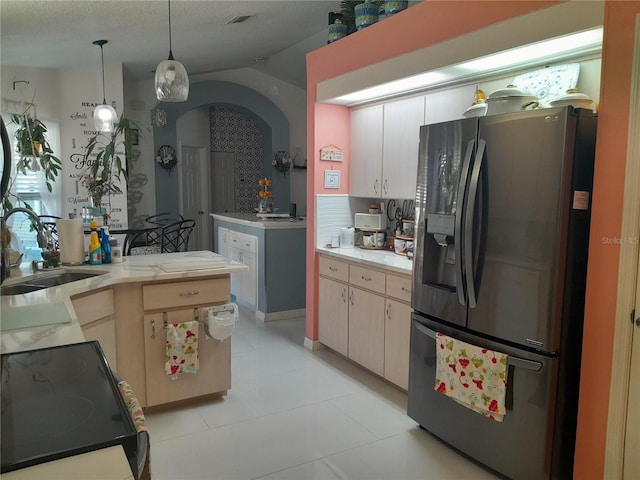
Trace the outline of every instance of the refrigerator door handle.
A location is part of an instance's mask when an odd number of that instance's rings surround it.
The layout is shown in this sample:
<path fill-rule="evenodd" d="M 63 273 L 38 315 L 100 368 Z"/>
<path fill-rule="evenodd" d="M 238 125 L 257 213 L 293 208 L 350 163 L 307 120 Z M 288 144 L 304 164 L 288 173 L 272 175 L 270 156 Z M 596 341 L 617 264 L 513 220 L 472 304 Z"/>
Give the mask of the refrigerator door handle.
<path fill-rule="evenodd" d="M 518 357 L 507 355 L 507 364 L 516 368 L 522 368 L 527 370 L 536 371 L 540 371 L 544 365 L 540 362 L 525 359 Z M 436 332 L 430 329 L 422 324 L 418 322 L 414 321 L 413 323 L 416 329 L 421 333 L 435 340 L 436 336 Z"/>
<path fill-rule="evenodd" d="M 462 305 L 467 305 L 467 296 L 464 290 L 464 284 L 462 254 L 463 243 L 464 239 L 462 229 L 462 223 L 464 211 L 464 201 L 469 175 L 471 159 L 476 141 L 473 139 L 469 141 L 466 150 L 459 182 L 456 204 L 454 235 L 454 243 L 456 274 L 456 290 L 458 294 L 459 303 Z"/>
<path fill-rule="evenodd" d="M 465 274 L 468 300 L 470 309 L 476 307 L 477 303 L 473 263 L 473 224 L 477 192 L 480 175 L 480 170 L 483 161 L 486 144 L 485 140 L 480 139 L 478 142 L 478 148 L 476 154 L 470 181 L 469 188 L 468 202 L 465 208 L 464 241 L 464 254 Z"/>

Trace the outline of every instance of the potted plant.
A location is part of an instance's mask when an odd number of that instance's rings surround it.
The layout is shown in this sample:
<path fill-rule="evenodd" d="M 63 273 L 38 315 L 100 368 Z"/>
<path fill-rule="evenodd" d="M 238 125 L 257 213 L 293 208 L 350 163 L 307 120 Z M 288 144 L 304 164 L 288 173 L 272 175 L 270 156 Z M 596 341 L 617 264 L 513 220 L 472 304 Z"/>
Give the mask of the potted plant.
<path fill-rule="evenodd" d="M 119 185 L 122 180 L 127 181 L 130 164 L 133 160 L 133 141 L 139 130 L 138 124 L 133 121 L 121 116 L 118 122 L 114 124 L 114 131 L 109 133 L 101 132 L 90 138 L 83 156 L 84 165 L 90 165 L 80 182 L 87 188 L 89 194 L 93 200 L 93 207 L 100 207 L 103 197 L 122 192 Z"/>
<path fill-rule="evenodd" d="M 61 162 L 59 158 L 55 156 L 46 136 L 47 128 L 45 124 L 27 111 L 22 114 L 12 114 L 12 120 L 18 127 L 15 133 L 15 137 L 17 141 L 17 152 L 20 156 L 16 166 L 17 170 L 23 174 L 27 174 L 27 170 L 37 171 L 41 168 L 44 172 L 46 184 L 48 191 L 52 192 L 52 186 L 51 182 L 55 181 L 57 176 L 61 169 Z"/>

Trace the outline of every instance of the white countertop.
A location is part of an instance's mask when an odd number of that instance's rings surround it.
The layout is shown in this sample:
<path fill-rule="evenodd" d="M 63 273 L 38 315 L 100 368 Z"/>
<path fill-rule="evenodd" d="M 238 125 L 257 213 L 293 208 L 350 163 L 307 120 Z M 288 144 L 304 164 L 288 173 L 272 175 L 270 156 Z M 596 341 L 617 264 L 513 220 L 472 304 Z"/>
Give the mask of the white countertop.
<path fill-rule="evenodd" d="M 14 307 L 33 307 L 49 304 L 63 303 L 67 308 L 70 319 L 69 323 L 51 325 L 0 332 L 0 352 L 5 353 L 81 342 L 85 341 L 72 306 L 70 298 L 75 295 L 121 283 L 160 280 L 167 280 L 229 274 L 229 273 L 247 271 L 248 267 L 208 251 L 148 255 L 126 256 L 121 264 L 86 265 L 47 270 L 33 275 L 26 268 L 22 270 L 12 270 L 12 278 L 6 279 L 2 286 L 7 286 L 41 276 L 46 276 L 62 271 L 88 271 L 105 273 L 83 280 L 77 281 L 24 294 L 0 297 L 0 323 L 2 320 L 1 312 Z M 183 265 L 185 270 L 167 273 L 157 266 L 172 264 L 178 268 Z M 195 262 L 217 267 L 201 270 L 189 270 Z"/>
<path fill-rule="evenodd" d="M 350 261 L 356 261 L 363 264 L 407 275 L 412 275 L 412 261 L 405 256 L 396 254 L 387 250 L 378 250 L 362 249 L 357 246 L 353 248 L 340 248 L 316 247 L 316 251 L 323 254 Z"/>
<path fill-rule="evenodd" d="M 257 228 L 271 229 L 292 228 L 306 228 L 307 223 L 305 218 L 300 217 L 296 218 L 286 218 L 266 219 L 260 218 L 254 213 L 245 213 L 239 212 L 237 213 L 211 213 L 210 216 L 216 219 Z"/>

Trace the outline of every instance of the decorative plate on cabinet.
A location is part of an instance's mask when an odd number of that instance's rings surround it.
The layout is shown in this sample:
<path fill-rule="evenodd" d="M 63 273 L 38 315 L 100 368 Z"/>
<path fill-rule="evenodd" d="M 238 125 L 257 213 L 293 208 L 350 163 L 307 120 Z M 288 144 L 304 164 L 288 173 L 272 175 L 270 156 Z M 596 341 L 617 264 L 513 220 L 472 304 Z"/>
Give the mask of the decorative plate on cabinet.
<path fill-rule="evenodd" d="M 513 83 L 519 88 L 530 92 L 537 97 L 541 107 L 548 107 L 550 101 L 564 95 L 568 89 L 576 87 L 579 75 L 580 67 L 579 63 L 566 64 L 548 67 L 516 76 Z"/>

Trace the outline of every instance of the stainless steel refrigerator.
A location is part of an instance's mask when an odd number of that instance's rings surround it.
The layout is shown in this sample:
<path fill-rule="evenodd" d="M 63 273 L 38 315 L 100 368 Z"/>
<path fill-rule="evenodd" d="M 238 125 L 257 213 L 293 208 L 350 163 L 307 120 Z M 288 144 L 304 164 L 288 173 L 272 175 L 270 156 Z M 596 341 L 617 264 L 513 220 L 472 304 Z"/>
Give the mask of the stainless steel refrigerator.
<path fill-rule="evenodd" d="M 416 199 L 415 253 L 413 279 L 408 412 L 422 427 L 465 454 L 507 477 L 522 479 L 572 478 L 577 414 L 585 287 L 596 129 L 596 119 L 590 110 L 563 107 L 467 119 L 421 127 Z M 502 423 L 486 418 L 434 390 L 436 358 L 435 339 L 436 332 L 508 355 L 506 414 Z"/>

